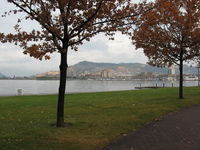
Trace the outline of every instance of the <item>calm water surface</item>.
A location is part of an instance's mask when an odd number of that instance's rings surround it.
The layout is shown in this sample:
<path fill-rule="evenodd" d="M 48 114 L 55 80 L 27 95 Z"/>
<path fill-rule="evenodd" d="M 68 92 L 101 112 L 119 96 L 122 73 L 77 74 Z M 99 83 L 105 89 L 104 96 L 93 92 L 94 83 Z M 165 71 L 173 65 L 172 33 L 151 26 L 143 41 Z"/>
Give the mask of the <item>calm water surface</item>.
<path fill-rule="evenodd" d="M 112 91 L 131 90 L 135 90 L 135 87 L 143 86 L 155 86 L 157 83 L 157 86 L 163 86 L 163 82 L 166 86 L 172 86 L 172 82 L 174 87 L 176 87 L 179 85 L 178 81 L 105 81 L 85 80 L 70 80 L 72 81 L 67 81 L 67 84 L 66 93 L 72 93 L 87 92 L 91 92 Z M 59 81 L 57 80 L 0 80 L 0 96 L 4 96 L 17 95 L 17 91 L 18 89 L 22 89 L 22 94 L 25 95 L 31 95 L 50 94 L 54 94 L 58 93 Z M 186 81 L 188 82 L 184 82 L 184 86 L 197 86 L 199 82 L 195 81 Z"/>

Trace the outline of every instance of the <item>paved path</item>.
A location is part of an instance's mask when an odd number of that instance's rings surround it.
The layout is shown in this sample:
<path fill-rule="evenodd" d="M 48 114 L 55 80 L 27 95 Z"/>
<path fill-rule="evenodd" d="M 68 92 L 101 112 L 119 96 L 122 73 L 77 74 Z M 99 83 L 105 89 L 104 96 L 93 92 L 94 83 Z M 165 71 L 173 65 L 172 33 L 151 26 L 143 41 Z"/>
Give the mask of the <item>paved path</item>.
<path fill-rule="evenodd" d="M 160 121 L 155 121 L 146 125 L 142 128 L 134 132 L 130 133 L 125 136 L 124 136 L 117 141 L 113 143 L 112 143 L 103 149 L 101 150 L 200 150 L 200 106 L 199 104 L 197 105 L 184 108 L 176 112 L 171 113 L 165 116 L 160 118 Z"/>

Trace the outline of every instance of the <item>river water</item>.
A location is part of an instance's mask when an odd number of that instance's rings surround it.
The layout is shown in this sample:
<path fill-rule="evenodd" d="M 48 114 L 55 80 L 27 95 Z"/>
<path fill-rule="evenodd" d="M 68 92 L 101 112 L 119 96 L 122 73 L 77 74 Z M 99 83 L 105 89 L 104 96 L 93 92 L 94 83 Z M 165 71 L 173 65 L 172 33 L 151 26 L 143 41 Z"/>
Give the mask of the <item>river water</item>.
<path fill-rule="evenodd" d="M 164 86 L 170 87 L 173 85 L 174 87 L 178 87 L 179 85 L 178 81 L 106 81 L 86 80 L 68 80 L 67 83 L 66 93 L 77 93 L 92 92 L 113 91 L 131 90 L 135 90 L 135 87 L 144 86 Z M 0 96 L 12 96 L 21 94 L 24 95 L 37 95 L 50 94 L 54 94 L 58 93 L 59 81 L 57 80 L 0 80 Z M 185 81 L 183 86 L 198 86 L 198 81 Z"/>

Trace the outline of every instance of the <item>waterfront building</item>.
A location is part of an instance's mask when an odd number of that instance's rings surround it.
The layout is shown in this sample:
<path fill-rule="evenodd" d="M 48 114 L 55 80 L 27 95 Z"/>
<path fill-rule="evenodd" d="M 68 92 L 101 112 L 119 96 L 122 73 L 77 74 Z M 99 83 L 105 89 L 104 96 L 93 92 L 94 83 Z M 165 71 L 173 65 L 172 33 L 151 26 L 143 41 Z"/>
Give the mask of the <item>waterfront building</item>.
<path fill-rule="evenodd" d="M 71 66 L 67 68 L 67 76 L 70 77 L 74 77 L 74 73 L 73 66 L 72 68 Z"/>
<path fill-rule="evenodd" d="M 84 72 L 85 75 L 89 75 L 90 73 L 90 72 L 87 68 Z"/>
<path fill-rule="evenodd" d="M 168 72 L 169 76 L 171 73 L 171 75 L 175 75 L 175 66 L 173 65 L 169 68 Z"/>

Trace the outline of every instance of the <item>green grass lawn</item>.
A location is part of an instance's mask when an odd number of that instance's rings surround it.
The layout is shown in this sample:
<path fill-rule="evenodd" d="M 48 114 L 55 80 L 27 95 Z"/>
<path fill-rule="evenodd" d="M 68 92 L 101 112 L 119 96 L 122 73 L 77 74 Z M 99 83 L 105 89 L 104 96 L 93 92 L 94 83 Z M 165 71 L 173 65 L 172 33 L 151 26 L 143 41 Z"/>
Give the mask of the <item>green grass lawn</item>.
<path fill-rule="evenodd" d="M 0 149 L 3 150 L 59 150 L 97 150 L 105 146 L 109 143 L 115 140 L 124 134 L 128 133 L 161 116 L 168 113 L 190 105 L 200 103 L 200 87 L 184 87 L 184 99 L 178 99 L 178 88 L 169 88 L 153 89 L 128 91 L 108 92 L 92 93 L 70 94 L 66 95 L 65 108 L 65 121 L 73 124 L 73 126 L 60 128 L 50 127 L 50 124 L 55 123 L 56 117 L 57 99 L 57 95 L 27 96 L 5 97 L 0 97 Z"/>

